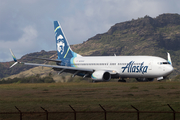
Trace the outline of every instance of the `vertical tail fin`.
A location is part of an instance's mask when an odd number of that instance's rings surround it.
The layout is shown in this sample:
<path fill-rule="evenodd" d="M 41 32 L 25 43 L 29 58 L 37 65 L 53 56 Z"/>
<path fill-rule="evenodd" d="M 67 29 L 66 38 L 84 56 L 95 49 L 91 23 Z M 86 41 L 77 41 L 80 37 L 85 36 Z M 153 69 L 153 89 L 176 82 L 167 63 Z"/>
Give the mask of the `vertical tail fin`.
<path fill-rule="evenodd" d="M 54 21 L 54 28 L 56 43 L 56 47 L 58 55 L 58 59 L 70 58 L 79 56 L 78 54 L 72 51 L 67 40 L 63 31 L 58 21 Z"/>

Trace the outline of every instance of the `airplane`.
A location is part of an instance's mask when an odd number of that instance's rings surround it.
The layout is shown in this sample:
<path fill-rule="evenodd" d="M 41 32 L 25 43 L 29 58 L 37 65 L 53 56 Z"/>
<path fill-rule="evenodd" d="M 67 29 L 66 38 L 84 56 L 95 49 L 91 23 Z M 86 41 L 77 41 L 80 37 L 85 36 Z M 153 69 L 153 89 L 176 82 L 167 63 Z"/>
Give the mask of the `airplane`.
<path fill-rule="evenodd" d="M 39 58 L 35 58 L 38 59 L 56 62 L 56 65 L 41 64 L 29 63 L 19 62 L 16 58 L 11 49 L 10 50 L 12 56 L 15 63 L 11 66 L 9 67 L 11 68 L 17 64 L 31 65 L 36 66 L 50 67 L 56 71 L 60 74 L 64 72 L 71 73 L 73 74 L 72 77 L 75 77 L 76 75 L 81 76 L 84 78 L 86 77 L 92 79 L 92 82 L 100 82 L 109 81 L 112 79 L 118 79 L 118 82 L 126 82 L 125 78 L 136 78 L 136 80 L 140 82 L 145 81 L 153 81 L 156 77 L 158 81 L 163 79 L 167 77 L 168 75 L 172 73 L 173 69 L 171 58 L 169 53 L 167 53 L 167 56 L 168 60 L 166 60 L 160 57 L 152 56 L 115 56 L 117 55 L 111 56 L 82 56 L 72 51 L 64 33 L 61 26 L 58 21 L 54 21 L 54 31 L 55 35 L 56 47 L 58 57 L 57 59 Z"/>

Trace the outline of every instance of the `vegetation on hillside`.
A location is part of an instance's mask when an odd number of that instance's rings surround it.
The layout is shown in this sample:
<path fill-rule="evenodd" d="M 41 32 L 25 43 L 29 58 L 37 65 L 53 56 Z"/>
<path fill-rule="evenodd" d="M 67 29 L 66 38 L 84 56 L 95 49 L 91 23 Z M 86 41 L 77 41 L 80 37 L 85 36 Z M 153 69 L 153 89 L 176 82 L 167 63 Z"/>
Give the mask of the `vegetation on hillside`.
<path fill-rule="evenodd" d="M 11 79 L 11 78 L 6 79 L 8 80 L 2 79 L 0 82 L 0 84 L 4 84 L 17 83 L 54 83 L 55 82 L 53 78 L 51 73 L 48 74 L 50 75 L 41 78 L 39 74 L 33 75 L 34 76 L 24 77 L 18 78 L 16 77 Z"/>

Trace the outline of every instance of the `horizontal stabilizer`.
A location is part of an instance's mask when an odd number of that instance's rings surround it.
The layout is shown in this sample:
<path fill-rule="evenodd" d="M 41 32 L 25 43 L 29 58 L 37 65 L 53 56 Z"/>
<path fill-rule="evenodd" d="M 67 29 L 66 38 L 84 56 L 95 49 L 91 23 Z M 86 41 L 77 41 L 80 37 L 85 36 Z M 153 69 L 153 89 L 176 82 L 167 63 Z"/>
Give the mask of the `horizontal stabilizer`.
<path fill-rule="evenodd" d="M 17 64 L 19 62 L 15 62 L 14 64 L 9 67 L 10 68 L 11 68 Z"/>

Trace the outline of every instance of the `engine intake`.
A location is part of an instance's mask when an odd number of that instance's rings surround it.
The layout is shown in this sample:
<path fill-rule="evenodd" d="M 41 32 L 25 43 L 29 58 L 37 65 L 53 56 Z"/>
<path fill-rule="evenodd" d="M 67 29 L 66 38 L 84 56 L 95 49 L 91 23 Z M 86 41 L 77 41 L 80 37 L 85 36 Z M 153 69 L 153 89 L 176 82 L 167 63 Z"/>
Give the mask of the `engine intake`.
<path fill-rule="evenodd" d="M 93 72 L 93 73 L 91 77 L 94 81 L 109 81 L 111 78 L 111 74 L 109 72 L 103 71 L 97 71 Z"/>

